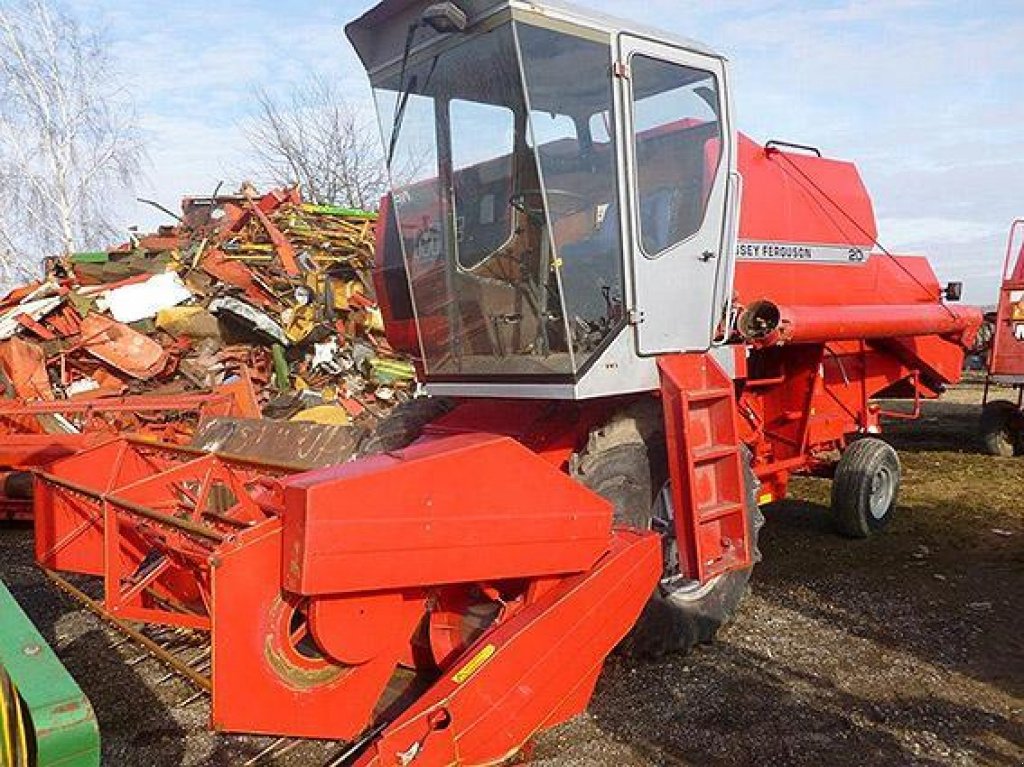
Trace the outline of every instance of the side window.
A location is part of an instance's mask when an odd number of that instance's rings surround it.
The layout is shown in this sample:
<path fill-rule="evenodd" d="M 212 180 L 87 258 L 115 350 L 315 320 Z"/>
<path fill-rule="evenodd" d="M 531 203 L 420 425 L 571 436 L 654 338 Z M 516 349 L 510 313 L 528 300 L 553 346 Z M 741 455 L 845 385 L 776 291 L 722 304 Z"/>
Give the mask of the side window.
<path fill-rule="evenodd" d="M 722 135 L 720 122 L 718 85 L 714 75 L 708 72 L 636 54 L 631 60 L 638 205 L 640 212 L 641 243 L 645 255 L 654 257 L 696 233 L 700 229 L 721 158 Z"/>
<path fill-rule="evenodd" d="M 513 193 L 514 114 L 506 107 L 454 99 L 450 104 L 451 133 L 459 261 L 462 268 L 471 269 L 481 264 L 493 253 L 504 245 L 512 235 L 513 220 L 508 202 Z"/>
<path fill-rule="evenodd" d="M 390 171 L 395 187 L 394 200 L 394 213 L 401 223 L 398 229 L 404 242 L 404 256 L 411 261 L 430 264 L 441 257 L 442 214 L 436 143 L 431 140 L 423 141 L 423 137 L 432 135 L 435 118 L 435 99 L 412 93 L 407 100 L 401 129 L 391 162 Z M 377 90 L 380 115 L 394 115 L 397 93 L 389 90 Z M 390 127 L 385 134 L 385 143 L 390 142 Z"/>
<path fill-rule="evenodd" d="M 530 129 L 528 137 L 528 142 L 531 147 L 539 148 L 543 151 L 560 151 L 566 153 L 578 152 L 577 132 L 575 124 L 570 117 L 564 115 L 548 113 L 534 110 L 530 114 Z"/>
<path fill-rule="evenodd" d="M 592 140 L 597 144 L 610 144 L 612 132 L 611 121 L 611 115 L 609 111 L 605 111 L 594 114 L 590 119 L 589 124 Z"/>

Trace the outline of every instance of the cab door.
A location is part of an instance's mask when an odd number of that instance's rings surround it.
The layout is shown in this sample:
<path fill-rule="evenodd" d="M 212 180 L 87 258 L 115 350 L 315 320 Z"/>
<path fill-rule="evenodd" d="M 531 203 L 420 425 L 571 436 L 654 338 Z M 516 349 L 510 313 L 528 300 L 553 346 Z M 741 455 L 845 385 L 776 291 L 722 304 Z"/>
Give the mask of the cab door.
<path fill-rule="evenodd" d="M 720 58 L 628 35 L 620 35 L 617 71 L 621 84 L 624 159 L 631 216 L 627 244 L 632 273 L 632 317 L 636 330 L 638 351 L 643 355 L 705 350 L 711 346 L 727 312 L 732 283 L 735 234 L 738 218 L 739 178 L 735 171 L 736 144 L 727 95 L 725 62 Z"/>

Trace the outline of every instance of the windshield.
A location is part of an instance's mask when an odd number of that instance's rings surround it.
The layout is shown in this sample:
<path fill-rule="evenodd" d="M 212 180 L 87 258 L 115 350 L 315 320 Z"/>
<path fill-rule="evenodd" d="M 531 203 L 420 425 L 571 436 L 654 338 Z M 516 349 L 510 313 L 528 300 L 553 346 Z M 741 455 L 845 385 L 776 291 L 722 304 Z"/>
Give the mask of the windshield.
<path fill-rule="evenodd" d="M 405 67 L 373 83 L 386 146 L 390 146 L 394 201 L 427 375 L 433 378 L 528 376 L 568 377 L 577 374 L 623 324 L 622 252 L 616 189 L 609 45 L 509 22 L 412 58 Z"/>

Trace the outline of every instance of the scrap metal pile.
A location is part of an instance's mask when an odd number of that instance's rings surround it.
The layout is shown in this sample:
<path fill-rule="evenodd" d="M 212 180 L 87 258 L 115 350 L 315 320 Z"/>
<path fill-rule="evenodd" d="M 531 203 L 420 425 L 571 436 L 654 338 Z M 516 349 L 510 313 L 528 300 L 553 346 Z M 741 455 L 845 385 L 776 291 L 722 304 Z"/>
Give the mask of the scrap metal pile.
<path fill-rule="evenodd" d="M 375 213 L 303 203 L 297 188 L 279 190 L 260 196 L 247 186 L 240 194 L 184 199 L 180 221 L 109 251 L 78 254 L 48 261 L 46 278 L 13 291 L 0 301 L 0 368 L 7 397 L 21 402 L 75 400 L 132 395 L 169 396 L 211 390 L 228 383 L 250 381 L 260 410 L 265 417 L 344 424 L 382 411 L 413 393 L 415 370 L 408 360 L 394 353 L 384 340 L 382 322 L 370 289 Z"/>

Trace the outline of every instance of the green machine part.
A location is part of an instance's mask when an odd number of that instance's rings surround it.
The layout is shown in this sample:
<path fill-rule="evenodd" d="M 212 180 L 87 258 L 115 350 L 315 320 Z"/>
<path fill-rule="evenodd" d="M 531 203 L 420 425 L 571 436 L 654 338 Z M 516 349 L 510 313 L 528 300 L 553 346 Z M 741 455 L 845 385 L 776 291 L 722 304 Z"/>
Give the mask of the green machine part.
<path fill-rule="evenodd" d="M 100 743 L 98 725 L 89 701 L 14 599 L 4 584 L 0 581 L 0 767 L 97 767 L 100 763 Z"/>

